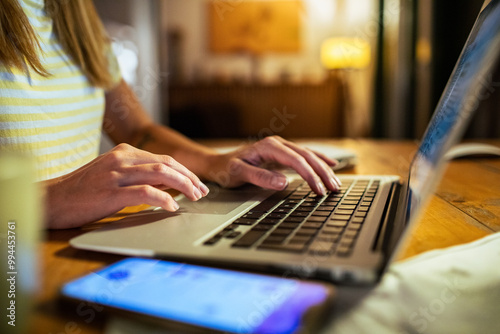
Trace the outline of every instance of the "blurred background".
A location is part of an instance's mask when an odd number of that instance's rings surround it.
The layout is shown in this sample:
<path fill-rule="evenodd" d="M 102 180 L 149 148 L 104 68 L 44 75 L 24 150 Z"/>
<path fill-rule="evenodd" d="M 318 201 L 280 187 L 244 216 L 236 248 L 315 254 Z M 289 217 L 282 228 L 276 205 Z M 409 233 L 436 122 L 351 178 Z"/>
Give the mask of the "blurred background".
<path fill-rule="evenodd" d="M 168 125 L 193 138 L 234 138 L 253 139 L 275 134 L 290 138 L 334 138 L 338 137 L 417 138 L 421 136 L 445 86 L 483 1 L 457 0 L 204 0 L 93 0 L 113 41 L 113 48 L 118 58 L 123 75 L 154 119 Z M 466 135 L 470 138 L 498 138 L 500 134 L 500 68 L 484 81 L 484 98 Z"/>

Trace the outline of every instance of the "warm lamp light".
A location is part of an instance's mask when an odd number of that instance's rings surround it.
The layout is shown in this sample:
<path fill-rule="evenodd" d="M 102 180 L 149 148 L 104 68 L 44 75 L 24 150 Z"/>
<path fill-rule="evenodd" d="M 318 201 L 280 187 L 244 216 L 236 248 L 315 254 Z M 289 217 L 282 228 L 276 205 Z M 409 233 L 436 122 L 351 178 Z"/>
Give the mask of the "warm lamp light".
<path fill-rule="evenodd" d="M 324 41 L 321 48 L 321 60 L 324 66 L 329 69 L 361 69 L 367 67 L 370 62 L 370 45 L 366 40 L 359 38 L 335 37 L 337 38 L 330 38 Z"/>

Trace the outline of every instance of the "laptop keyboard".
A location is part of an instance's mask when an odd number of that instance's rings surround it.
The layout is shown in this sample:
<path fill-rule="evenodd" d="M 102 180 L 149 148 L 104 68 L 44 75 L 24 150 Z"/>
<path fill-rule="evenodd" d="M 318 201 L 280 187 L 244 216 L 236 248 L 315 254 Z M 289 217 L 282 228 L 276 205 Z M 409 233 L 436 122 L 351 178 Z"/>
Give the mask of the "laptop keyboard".
<path fill-rule="evenodd" d="M 379 187 L 380 180 L 343 180 L 343 184 L 338 192 L 327 192 L 325 196 L 315 194 L 303 180 L 295 180 L 286 190 L 275 193 L 243 215 L 221 231 L 204 242 L 204 245 L 215 245 L 222 239 L 235 239 L 230 247 L 239 248 L 255 248 L 259 250 L 268 250 L 298 253 L 303 253 L 307 252 L 319 255 L 327 255 L 348 256 L 352 251 L 371 205 Z M 249 230 L 242 233 L 239 226 L 252 226 Z"/>

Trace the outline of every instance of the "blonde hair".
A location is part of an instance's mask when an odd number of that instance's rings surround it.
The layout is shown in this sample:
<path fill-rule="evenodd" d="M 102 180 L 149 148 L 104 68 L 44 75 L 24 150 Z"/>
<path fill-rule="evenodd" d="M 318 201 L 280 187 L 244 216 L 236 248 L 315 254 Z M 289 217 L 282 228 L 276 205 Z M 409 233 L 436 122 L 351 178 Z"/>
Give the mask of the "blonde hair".
<path fill-rule="evenodd" d="M 112 80 L 108 66 L 108 61 L 105 51 L 109 47 L 109 40 L 91 0 L 45 0 L 45 11 L 52 18 L 54 31 L 61 45 L 83 72 L 92 85 L 97 87 L 108 88 L 112 86 Z M 28 66 L 40 75 L 51 76 L 40 62 L 39 55 L 41 49 L 37 34 L 33 29 L 18 0 L 0 0 L 0 62 L 8 68 L 12 67 L 27 71 Z"/>

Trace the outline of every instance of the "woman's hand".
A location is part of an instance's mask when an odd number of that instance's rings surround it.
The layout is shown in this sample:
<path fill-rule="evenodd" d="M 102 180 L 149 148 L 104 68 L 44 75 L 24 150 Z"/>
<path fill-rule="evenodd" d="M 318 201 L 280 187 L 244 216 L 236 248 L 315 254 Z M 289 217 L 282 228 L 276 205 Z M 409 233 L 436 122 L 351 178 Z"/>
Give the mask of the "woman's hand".
<path fill-rule="evenodd" d="M 282 173 L 266 169 L 266 164 L 274 163 L 293 168 L 310 186 L 317 194 L 325 194 L 326 190 L 337 191 L 341 184 L 330 167 L 336 165 L 337 161 L 286 140 L 278 136 L 272 136 L 261 140 L 253 144 L 239 149 L 234 152 L 214 156 L 207 179 L 214 181 L 226 187 L 234 187 L 248 182 L 268 189 L 283 190 L 287 185 L 287 179 Z"/>
<path fill-rule="evenodd" d="M 98 157 L 86 165 L 64 176 L 44 182 L 46 187 L 47 194 L 47 216 L 49 228 L 67 228 L 80 226 L 85 223 L 97 220 L 107 216 L 127 206 L 146 204 L 161 207 L 169 211 L 176 211 L 178 206 L 173 197 L 163 190 L 168 189 L 178 190 L 191 200 L 195 201 L 208 194 L 208 188 L 191 172 L 185 167 L 169 156 L 163 155 L 158 155 L 137 149 L 127 144 L 120 144 L 110 151 Z"/>

